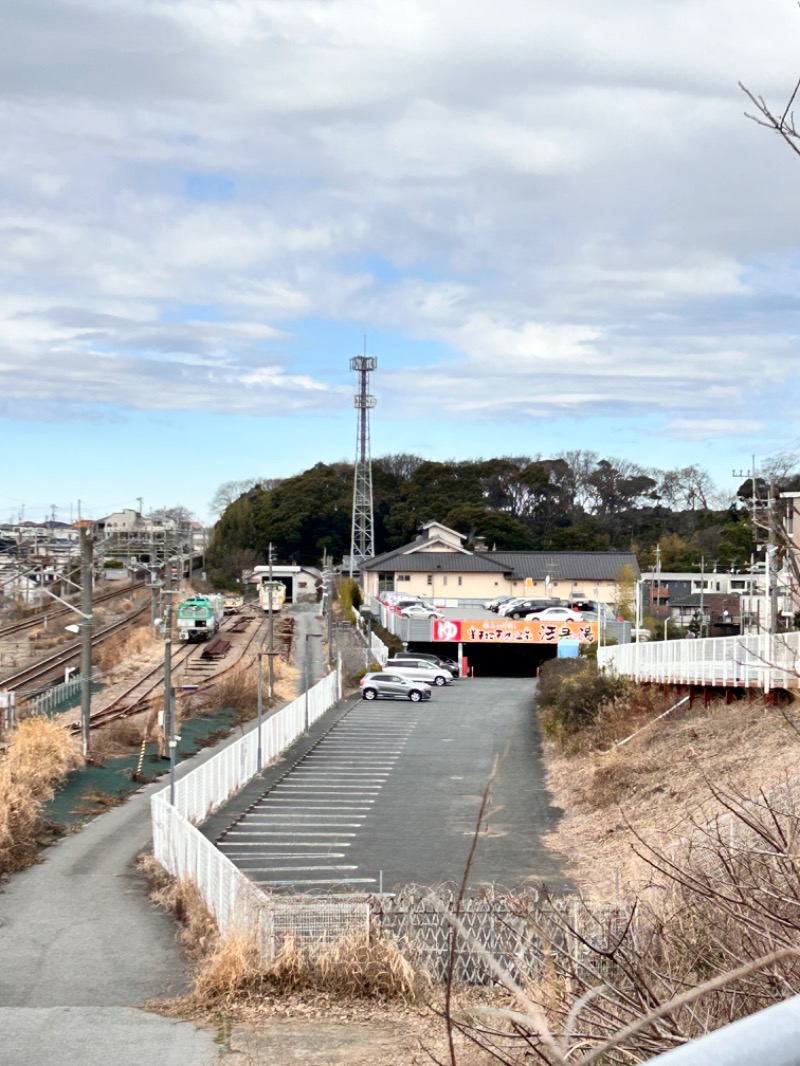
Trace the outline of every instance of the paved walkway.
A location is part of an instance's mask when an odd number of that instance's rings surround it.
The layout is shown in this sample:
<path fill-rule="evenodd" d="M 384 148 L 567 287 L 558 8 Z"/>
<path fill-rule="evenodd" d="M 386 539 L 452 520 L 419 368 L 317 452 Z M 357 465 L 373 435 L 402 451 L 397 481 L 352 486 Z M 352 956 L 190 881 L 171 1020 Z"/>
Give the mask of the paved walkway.
<path fill-rule="evenodd" d="M 151 904 L 134 864 L 137 854 L 149 844 L 149 795 L 157 785 L 148 788 L 46 851 L 45 862 L 11 878 L 0 896 L 0 1016 L 3 1066 L 35 1066 L 52 1061 L 60 1066 L 150 1066 L 198 1066 L 218 1062 L 213 1033 L 139 1009 L 144 1000 L 178 994 L 185 988 L 186 970 L 171 917 Z"/>

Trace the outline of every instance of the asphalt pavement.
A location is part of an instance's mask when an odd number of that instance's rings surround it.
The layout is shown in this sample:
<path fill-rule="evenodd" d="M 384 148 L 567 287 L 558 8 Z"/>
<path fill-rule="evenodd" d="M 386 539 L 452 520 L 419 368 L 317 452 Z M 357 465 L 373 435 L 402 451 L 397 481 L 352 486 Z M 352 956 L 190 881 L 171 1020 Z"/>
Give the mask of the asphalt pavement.
<path fill-rule="evenodd" d="M 390 891 L 409 883 L 428 885 L 461 880 L 476 829 L 483 794 L 496 767 L 469 879 L 472 892 L 488 882 L 503 888 L 544 883 L 554 892 L 571 890 L 560 856 L 545 845 L 542 837 L 556 825 L 559 815 L 546 788 L 540 738 L 534 708 L 535 682 L 525 678 L 461 679 L 444 688 L 435 688 L 430 702 L 380 701 L 367 704 L 356 697 L 336 711 L 337 723 L 328 733 L 306 738 L 276 766 L 213 817 L 203 828 L 253 880 L 291 891 Z"/>
<path fill-rule="evenodd" d="M 139 1009 L 146 1000 L 179 994 L 186 986 L 186 965 L 176 941 L 173 919 L 150 903 L 145 886 L 135 867 L 136 856 L 149 844 L 149 796 L 161 783 L 146 789 L 47 850 L 42 863 L 10 878 L 0 895 L 0 1020 L 3 1034 L 0 1058 L 4 1066 L 36 1066 L 53 1061 L 61 1066 L 188 1066 L 202 1066 L 219 1061 L 213 1033 Z"/>

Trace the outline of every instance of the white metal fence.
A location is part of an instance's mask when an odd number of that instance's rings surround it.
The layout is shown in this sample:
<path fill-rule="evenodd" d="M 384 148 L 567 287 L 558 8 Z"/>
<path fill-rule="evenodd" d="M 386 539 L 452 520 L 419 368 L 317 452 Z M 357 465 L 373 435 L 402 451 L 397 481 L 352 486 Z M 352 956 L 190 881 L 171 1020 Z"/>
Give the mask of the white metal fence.
<path fill-rule="evenodd" d="M 39 715 L 44 714 L 51 714 L 60 703 L 80 693 L 83 683 L 82 678 L 78 676 L 70 680 L 53 686 L 42 692 L 27 697 L 22 709 L 25 714 Z M 93 668 L 92 675 L 92 683 L 99 681 L 101 674 L 98 668 Z"/>
<path fill-rule="evenodd" d="M 374 633 L 370 633 L 370 638 L 369 645 L 371 658 L 381 666 L 384 666 L 390 656 L 389 650 L 386 644 Z M 367 624 L 360 614 L 356 614 L 356 621 L 357 627 L 363 638 L 366 645 L 367 639 Z"/>
<path fill-rule="evenodd" d="M 656 682 L 757 688 L 767 692 L 773 689 L 797 687 L 800 676 L 800 632 L 637 643 L 629 645 L 598 648 L 598 660 L 602 666 L 644 682 Z"/>
<path fill-rule="evenodd" d="M 272 899 L 258 888 L 195 827 L 239 791 L 257 774 L 259 734 L 256 728 L 175 782 L 174 805 L 169 802 L 169 786 L 151 798 L 151 810 L 154 854 L 171 875 L 193 881 L 223 932 L 244 926 L 257 930 L 266 957 L 273 957 L 286 935 L 319 942 L 358 928 L 366 935 L 370 924 L 368 906 L 345 901 L 321 905 L 317 910 L 317 929 L 304 911 L 293 917 L 292 902 Z M 336 670 L 304 694 L 264 721 L 261 726 L 262 766 L 274 760 L 341 697 L 340 673 Z"/>

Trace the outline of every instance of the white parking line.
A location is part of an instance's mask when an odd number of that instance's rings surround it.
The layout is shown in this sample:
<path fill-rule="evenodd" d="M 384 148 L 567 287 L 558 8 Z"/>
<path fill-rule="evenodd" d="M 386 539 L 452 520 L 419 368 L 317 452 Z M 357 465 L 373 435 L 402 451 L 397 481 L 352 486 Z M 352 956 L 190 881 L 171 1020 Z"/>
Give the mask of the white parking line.
<path fill-rule="evenodd" d="M 357 870 L 357 866 L 351 865 L 320 865 L 318 866 L 312 866 L 261 868 L 255 868 L 248 872 L 281 873 L 290 873 L 296 871 L 302 873 L 313 872 Z"/>
<path fill-rule="evenodd" d="M 355 833 L 282 833 L 279 830 L 274 833 L 268 829 L 264 829 L 253 831 L 246 829 L 229 829 L 228 837 L 276 837 L 354 837 Z"/>
<path fill-rule="evenodd" d="M 227 842 L 223 841 L 219 842 L 219 847 L 229 849 L 254 847 L 261 848 L 284 848 L 288 847 L 297 848 L 315 848 L 320 849 L 324 848 L 337 847 L 347 848 L 351 846 L 351 841 L 328 841 L 317 843 L 292 840 L 289 845 L 284 840 L 268 841 L 256 840 L 251 843 L 244 841 Z"/>
<path fill-rule="evenodd" d="M 274 881 L 262 880 L 255 883 L 267 885 L 271 887 L 282 886 L 294 886 L 311 885 L 316 886 L 329 885 L 340 886 L 359 884 L 377 884 L 377 878 L 332 878 L 330 879 L 306 880 L 295 879 Z"/>

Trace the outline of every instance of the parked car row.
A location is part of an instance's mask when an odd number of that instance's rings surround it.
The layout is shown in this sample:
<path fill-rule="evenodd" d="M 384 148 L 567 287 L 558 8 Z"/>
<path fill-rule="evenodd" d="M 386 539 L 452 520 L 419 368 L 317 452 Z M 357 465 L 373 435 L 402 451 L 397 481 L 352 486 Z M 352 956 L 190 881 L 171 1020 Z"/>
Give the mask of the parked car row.
<path fill-rule="evenodd" d="M 364 700 L 387 699 L 405 699 L 415 702 L 430 699 L 433 685 L 439 687 L 450 684 L 458 674 L 458 666 L 450 660 L 443 660 L 432 654 L 405 652 L 387 661 L 382 670 L 367 673 L 360 682 L 361 694 Z"/>
<path fill-rule="evenodd" d="M 443 617 L 442 613 L 436 609 L 432 603 L 418 597 L 413 597 L 394 592 L 388 592 L 381 595 L 381 602 L 389 609 L 407 618 L 419 618 L 426 619 Z"/>
<path fill-rule="evenodd" d="M 512 619 L 524 619 L 530 621 L 598 621 L 597 604 L 591 601 L 566 601 L 555 598 L 512 597 L 504 596 L 485 602 L 484 607 L 500 616 Z M 606 621 L 613 620 L 616 616 L 609 606 L 601 602 L 599 606 Z"/>

